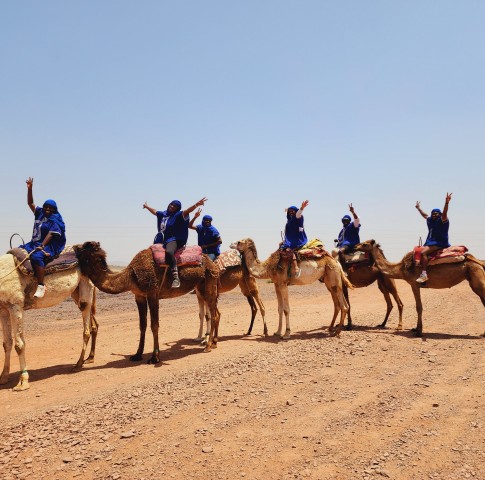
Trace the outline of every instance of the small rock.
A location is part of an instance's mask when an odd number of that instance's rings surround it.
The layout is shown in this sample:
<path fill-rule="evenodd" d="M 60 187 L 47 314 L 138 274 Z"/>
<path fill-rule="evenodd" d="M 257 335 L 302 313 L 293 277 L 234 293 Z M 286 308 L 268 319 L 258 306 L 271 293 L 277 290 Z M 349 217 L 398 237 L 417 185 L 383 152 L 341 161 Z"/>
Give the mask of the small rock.
<path fill-rule="evenodd" d="M 135 432 L 132 430 L 124 432 L 120 435 L 120 438 L 130 438 L 135 436 Z"/>
<path fill-rule="evenodd" d="M 202 447 L 202 452 L 205 453 L 212 453 L 213 451 L 213 447 L 211 446 L 206 446 Z"/>

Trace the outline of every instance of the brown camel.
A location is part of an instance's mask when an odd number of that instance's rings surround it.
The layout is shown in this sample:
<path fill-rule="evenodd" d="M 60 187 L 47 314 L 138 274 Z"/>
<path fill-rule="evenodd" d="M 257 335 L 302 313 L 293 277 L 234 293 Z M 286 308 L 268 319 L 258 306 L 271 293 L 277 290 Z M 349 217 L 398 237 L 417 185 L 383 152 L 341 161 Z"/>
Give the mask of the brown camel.
<path fill-rule="evenodd" d="M 83 244 L 74 246 L 82 272 L 103 292 L 114 294 L 130 291 L 134 294 L 139 314 L 140 337 L 138 349 L 135 355 L 131 356 L 129 360 L 138 361 L 142 359 L 144 348 L 148 308 L 150 312 L 153 340 L 153 353 L 147 363 L 155 364 L 160 362 L 158 333 L 159 327 L 159 299 L 174 298 L 189 293 L 195 288 L 199 286 L 210 309 L 212 320 L 211 331 L 205 351 L 210 351 L 212 347 L 216 348 L 219 322 L 217 311 L 217 291 L 218 269 L 206 255 L 202 255 L 202 265 L 180 267 L 179 272 L 181 287 L 176 289 L 171 288 L 171 279 L 165 268 L 157 266 L 150 249 L 145 249 L 136 254 L 128 266 L 120 272 L 112 272 L 109 268 L 106 261 L 106 254 L 98 242 L 87 242 Z"/>
<path fill-rule="evenodd" d="M 478 295 L 485 307 L 485 263 L 477 259 L 472 255 L 466 254 L 464 261 L 453 263 L 429 263 L 427 270 L 429 279 L 426 283 L 420 284 L 416 282 L 423 268 L 414 265 L 412 252 L 407 253 L 399 263 L 391 263 L 386 259 L 379 244 L 372 239 L 359 244 L 354 248 L 357 250 L 370 252 L 377 266 L 384 276 L 395 279 L 401 279 L 410 284 L 415 299 L 418 318 L 415 333 L 418 337 L 422 336 L 422 314 L 423 308 L 421 299 L 420 288 L 432 288 L 437 289 L 453 287 L 465 280 L 469 282 L 471 289 Z"/>
<path fill-rule="evenodd" d="M 249 272 L 243 261 L 242 265 L 237 266 L 226 269 L 220 276 L 219 289 L 219 293 L 225 293 L 231 291 L 239 285 L 241 291 L 246 298 L 251 308 L 251 320 L 247 335 L 251 334 L 255 318 L 259 307 L 263 319 L 264 331 L 264 335 L 268 336 L 268 331 L 265 319 L 265 308 L 259 295 L 259 291 L 256 280 Z M 203 341 L 209 336 L 210 330 L 210 317 L 205 310 L 206 304 L 203 293 L 198 286 L 195 291 L 197 296 L 199 307 L 199 313 L 200 325 L 198 337 L 194 341 Z M 204 320 L 206 320 L 207 327 L 205 337 L 203 334 Z"/>
<path fill-rule="evenodd" d="M 377 328 L 385 328 L 393 306 L 390 296 L 394 296 L 399 312 L 399 322 L 396 330 L 402 330 L 402 324 L 403 304 L 398 294 L 394 279 L 384 276 L 374 264 L 372 257 L 369 262 L 352 263 L 350 264 L 345 262 L 345 257 L 339 254 L 339 260 L 349 280 L 355 288 L 359 288 L 366 287 L 377 281 L 378 287 L 385 299 L 387 307 L 385 319 Z M 348 289 L 344 283 L 344 295 L 349 305 L 347 325 L 347 329 L 352 329 L 351 306 L 348 293 Z"/>
<path fill-rule="evenodd" d="M 284 339 L 289 339 L 291 335 L 290 321 L 289 316 L 290 312 L 288 290 L 288 285 L 306 285 L 318 280 L 322 280 L 331 294 L 334 305 L 334 314 L 329 329 L 332 335 L 339 335 L 343 325 L 348 309 L 348 305 L 343 293 L 343 283 L 352 288 L 351 284 L 346 278 L 339 263 L 328 254 L 322 257 L 301 260 L 300 265 L 301 272 L 298 278 L 290 277 L 288 273 L 290 259 L 280 259 L 280 251 L 274 252 L 266 261 L 262 262 L 258 259 L 256 248 L 253 239 L 247 238 L 231 244 L 231 248 L 237 249 L 242 255 L 251 275 L 257 278 L 264 278 L 271 279 L 274 284 L 278 302 L 279 322 L 278 331 L 274 333 Z M 286 332 L 282 334 L 283 322 L 283 312 L 286 319 Z M 333 329 L 339 311 L 341 315 L 339 324 Z M 278 269 L 278 263 L 282 267 Z"/>

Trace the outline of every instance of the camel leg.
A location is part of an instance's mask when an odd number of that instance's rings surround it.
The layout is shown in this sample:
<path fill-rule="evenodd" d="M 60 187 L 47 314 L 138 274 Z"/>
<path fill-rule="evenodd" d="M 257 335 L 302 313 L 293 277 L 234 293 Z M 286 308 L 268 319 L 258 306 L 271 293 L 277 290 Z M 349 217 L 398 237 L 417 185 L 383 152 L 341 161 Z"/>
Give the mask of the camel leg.
<path fill-rule="evenodd" d="M 196 294 L 198 303 L 199 311 L 199 320 L 200 322 L 198 335 L 195 339 L 194 337 L 194 342 L 201 342 L 204 340 L 203 331 L 204 327 L 204 323 L 207 322 L 205 311 L 205 301 L 200 291 L 196 288 Z"/>
<path fill-rule="evenodd" d="M 473 292 L 477 294 L 480 298 L 485 307 L 485 273 L 483 269 L 478 266 L 477 267 L 473 266 L 473 270 L 471 270 L 468 280 L 471 288 Z M 485 331 L 482 336 L 485 336 Z M 475 270 L 477 273 L 473 273 Z"/>
<path fill-rule="evenodd" d="M 422 337 L 423 324 L 422 323 L 422 315 L 423 309 L 419 285 L 414 281 L 411 285 L 412 291 L 414 295 L 415 299 L 416 309 L 418 318 L 417 320 L 417 324 L 416 328 L 412 329 L 416 337 Z"/>
<path fill-rule="evenodd" d="M 214 298 L 207 301 L 210 313 L 211 323 L 210 332 L 204 352 L 210 352 L 213 348 L 217 348 L 218 336 L 218 331 L 220 319 L 220 313 L 217 307 L 217 298 Z"/>
<path fill-rule="evenodd" d="M 130 356 L 130 361 L 141 361 L 144 350 L 145 338 L 146 331 L 147 325 L 147 318 L 148 306 L 146 297 L 142 296 L 135 295 L 135 299 L 138 310 L 139 316 L 139 328 L 140 332 L 139 345 L 136 354 Z"/>
<path fill-rule="evenodd" d="M 2 309 L 0 312 L 0 320 L 2 325 L 3 335 L 3 346 L 5 355 L 4 358 L 4 366 L 2 372 L 0 376 L 0 385 L 5 384 L 8 382 L 9 375 L 10 371 L 10 366 L 11 352 L 13 345 L 12 332 L 10 318 L 7 310 Z"/>
<path fill-rule="evenodd" d="M 27 369 L 25 357 L 25 341 L 24 336 L 23 313 L 22 308 L 18 305 L 11 305 L 9 308 L 10 319 L 13 326 L 15 349 L 18 355 L 19 359 L 21 373 L 18 384 L 12 389 L 15 391 L 21 391 L 26 390 L 30 387 L 29 380 L 29 375 Z"/>
<path fill-rule="evenodd" d="M 77 289 L 73 292 L 72 296 L 81 312 L 83 320 L 83 344 L 80 356 L 76 364 L 71 371 L 80 371 L 84 362 L 84 358 L 88 343 L 91 337 L 92 315 L 92 310 L 93 294 L 94 288 L 87 279 L 82 279 L 79 284 Z"/>
<path fill-rule="evenodd" d="M 290 338 L 291 334 L 290 321 L 290 309 L 289 302 L 288 287 L 285 283 L 280 286 L 280 292 L 282 303 L 281 307 L 279 306 L 282 310 L 285 315 L 286 321 L 286 328 L 285 333 L 281 338 L 286 340 Z M 281 312 L 280 315 L 281 317 Z"/>
<path fill-rule="evenodd" d="M 264 332 L 264 336 L 268 337 L 268 329 L 265 318 L 265 308 L 259 296 L 259 293 L 260 292 L 256 291 L 251 293 L 256 302 L 259 307 L 260 312 L 263 320 Z"/>
<path fill-rule="evenodd" d="M 247 300 L 250 306 L 251 310 L 251 316 L 250 325 L 246 335 L 251 335 L 252 330 L 255 318 L 258 310 L 256 306 L 256 304 L 253 297 L 249 295 L 244 295 Z"/>
<path fill-rule="evenodd" d="M 336 297 L 335 292 L 333 292 L 331 288 L 328 288 L 329 291 L 331 295 L 334 306 L 334 311 L 331 323 L 328 328 L 329 333 L 332 333 L 335 323 L 337 317 L 340 311 L 340 307 L 337 296 Z"/>
<path fill-rule="evenodd" d="M 386 302 L 387 308 L 385 318 L 383 322 L 379 326 L 379 328 L 385 328 L 386 325 L 391 312 L 393 308 L 393 306 L 388 289 L 387 290 L 387 285 L 385 285 L 383 280 L 381 276 L 379 276 L 377 280 L 379 290 L 380 290 L 384 297 Z"/>
<path fill-rule="evenodd" d="M 159 353 L 159 303 L 158 292 L 156 292 L 147 297 L 150 314 L 151 324 L 151 328 L 153 336 L 153 352 L 151 358 L 146 362 L 149 364 L 157 364 L 160 362 Z"/>
<path fill-rule="evenodd" d="M 282 337 L 283 319 L 283 301 L 279 285 L 275 283 L 274 285 L 277 298 L 278 308 L 278 313 L 279 319 L 278 330 L 273 334 L 276 336 Z"/>
<path fill-rule="evenodd" d="M 403 303 L 401 300 L 397 291 L 396 285 L 394 281 L 388 278 L 384 278 L 384 283 L 387 290 L 393 296 L 398 308 L 399 312 L 399 322 L 396 330 L 401 331 L 403 328 L 402 324 L 403 308 Z M 385 325 L 380 325 L 383 326 Z"/>
<path fill-rule="evenodd" d="M 344 284 L 343 286 L 343 293 L 349 307 L 348 312 L 347 330 L 352 330 L 353 327 L 350 309 L 351 311 L 349 296 L 348 289 Z M 332 328 L 335 321 L 337 315 L 334 310 L 334 317 L 332 321 Z M 337 309 L 340 310 L 340 308 Z"/>

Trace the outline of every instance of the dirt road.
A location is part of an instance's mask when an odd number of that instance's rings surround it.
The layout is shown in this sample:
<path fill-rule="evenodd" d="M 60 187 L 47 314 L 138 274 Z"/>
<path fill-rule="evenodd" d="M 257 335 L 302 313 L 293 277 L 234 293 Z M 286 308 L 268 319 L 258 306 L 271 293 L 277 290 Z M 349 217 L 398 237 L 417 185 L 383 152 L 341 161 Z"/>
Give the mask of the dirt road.
<path fill-rule="evenodd" d="M 161 302 L 161 362 L 158 366 L 129 362 L 128 357 L 136 351 L 138 335 L 137 316 L 133 295 L 98 296 L 99 339 L 95 362 L 77 374 L 69 372 L 81 349 L 82 331 L 81 318 L 71 300 L 51 309 L 26 313 L 27 360 L 31 379 L 31 390 L 17 393 L 11 391 L 19 376 L 16 354 L 12 357 L 13 372 L 9 383 L 0 389 L 0 479 L 150 479 L 154 478 L 231 479 L 485 479 L 485 400 L 484 349 L 485 311 L 478 297 L 464 283 L 451 290 L 423 291 L 425 338 L 415 339 L 409 329 L 417 323 L 410 287 L 398 280 L 398 287 L 405 306 L 403 332 L 396 333 L 397 308 L 392 314 L 386 331 L 375 328 L 383 319 L 386 304 L 376 286 L 351 292 L 355 329 L 333 339 L 321 328 L 329 323 L 333 309 L 330 297 L 320 283 L 306 287 L 290 287 L 292 340 L 286 341 L 262 337 L 262 321 L 258 315 L 252 336 L 243 336 L 251 314 L 245 298 L 236 290 L 220 298 L 222 316 L 219 347 L 207 355 L 192 340 L 199 330 L 195 295 Z M 276 299 L 271 283 L 259 283 L 271 334 L 277 327 Z M 149 335 L 146 347 L 153 346 Z"/>

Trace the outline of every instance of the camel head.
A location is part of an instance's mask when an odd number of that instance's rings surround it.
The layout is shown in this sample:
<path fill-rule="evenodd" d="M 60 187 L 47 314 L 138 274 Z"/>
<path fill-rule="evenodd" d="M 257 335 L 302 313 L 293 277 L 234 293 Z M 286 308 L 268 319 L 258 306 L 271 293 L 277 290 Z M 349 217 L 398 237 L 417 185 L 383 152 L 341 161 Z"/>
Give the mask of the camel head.
<path fill-rule="evenodd" d="M 101 270 L 105 272 L 110 272 L 106 259 L 106 253 L 100 246 L 100 242 L 89 241 L 82 244 L 78 244 L 73 246 L 75 252 L 78 259 L 81 270 L 83 273 L 88 274 L 94 270 L 92 269 Z"/>
<path fill-rule="evenodd" d="M 358 244 L 354 246 L 354 249 L 358 251 L 368 252 L 372 252 L 375 246 L 379 247 L 379 244 L 376 243 L 375 240 L 371 239 L 372 240 L 367 240 Z"/>
<path fill-rule="evenodd" d="M 254 241 L 250 238 L 246 238 L 239 241 L 231 243 L 230 248 L 235 249 L 241 253 L 242 254 L 243 254 L 247 251 L 251 250 L 253 251 L 256 258 L 257 258 L 257 253 Z"/>

